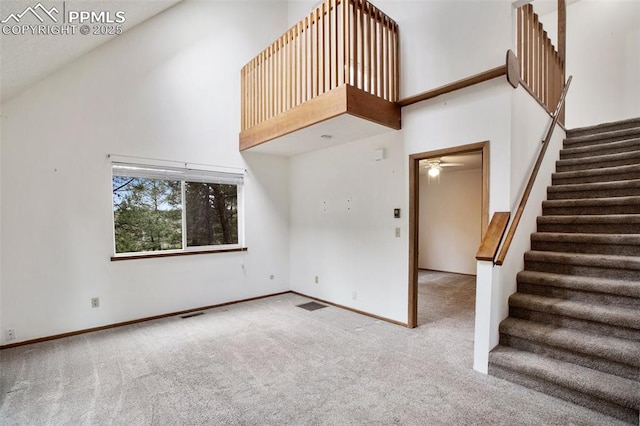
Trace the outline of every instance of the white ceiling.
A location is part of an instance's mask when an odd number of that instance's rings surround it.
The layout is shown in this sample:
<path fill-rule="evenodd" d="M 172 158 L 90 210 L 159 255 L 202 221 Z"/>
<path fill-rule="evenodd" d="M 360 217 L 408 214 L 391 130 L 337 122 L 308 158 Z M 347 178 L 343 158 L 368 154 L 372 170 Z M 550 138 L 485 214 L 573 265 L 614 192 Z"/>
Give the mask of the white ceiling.
<path fill-rule="evenodd" d="M 247 152 L 258 152 L 281 156 L 290 157 L 355 141 L 360 139 L 391 132 L 395 130 L 373 122 L 347 114 L 343 114 L 336 117 L 323 121 L 249 149 Z"/>
<path fill-rule="evenodd" d="M 112 39 L 118 35 L 80 35 L 78 26 L 73 35 L 12 35 L 0 34 L 0 103 L 4 103 L 32 85 L 63 66 Z M 79 11 L 109 11 L 112 15 L 119 11 L 124 11 L 125 20 L 121 27 L 125 32 L 181 1 L 181 0 L 63 0 L 58 1 L 42 0 L 1 0 L 0 5 L 0 21 L 8 19 L 11 14 L 21 14 L 28 7 L 36 7 L 40 2 L 50 11 L 54 6 L 58 12 L 51 13 L 60 22 L 64 11 Z M 28 13 L 20 19 L 19 25 L 56 24 L 44 15 L 44 22 L 40 23 L 34 15 Z M 5 24 L 0 24 L 2 26 L 16 23 L 11 19 Z"/>

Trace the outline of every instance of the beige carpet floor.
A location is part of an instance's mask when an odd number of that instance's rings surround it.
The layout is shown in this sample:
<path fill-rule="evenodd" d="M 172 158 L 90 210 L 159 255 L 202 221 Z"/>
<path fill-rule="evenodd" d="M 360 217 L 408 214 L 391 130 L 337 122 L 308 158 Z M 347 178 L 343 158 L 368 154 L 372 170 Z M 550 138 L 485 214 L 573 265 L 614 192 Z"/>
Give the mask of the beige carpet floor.
<path fill-rule="evenodd" d="M 184 319 L 175 317 L 1 351 L 0 356 L 0 425 L 568 425 L 615 425 L 620 423 L 608 417 L 472 370 L 474 277 L 422 274 L 420 278 L 420 327 L 411 330 L 333 307 L 307 311 L 295 306 L 310 301 L 304 297 L 288 294 L 206 311 L 204 315 Z"/>

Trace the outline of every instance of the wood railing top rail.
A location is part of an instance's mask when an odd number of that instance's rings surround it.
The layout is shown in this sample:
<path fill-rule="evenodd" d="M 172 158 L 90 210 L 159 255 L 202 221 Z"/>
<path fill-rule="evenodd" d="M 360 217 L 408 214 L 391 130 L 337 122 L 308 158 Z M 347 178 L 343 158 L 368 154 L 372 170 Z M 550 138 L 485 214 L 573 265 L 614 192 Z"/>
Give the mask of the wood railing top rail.
<path fill-rule="evenodd" d="M 560 113 L 564 105 L 565 100 L 572 78 L 570 75 L 564 87 L 556 108 L 553 114 L 551 123 L 548 129 L 541 149 L 522 196 L 521 200 L 516 211 L 499 254 L 495 262 L 498 265 L 502 265 L 504 261 L 516 231 L 537 176 L 554 131 L 559 119 Z"/>
<path fill-rule="evenodd" d="M 509 222 L 510 212 L 495 212 L 492 218 L 476 254 L 476 259 L 480 261 L 493 261 L 497 255 L 499 247 Z"/>
<path fill-rule="evenodd" d="M 449 93 L 484 82 L 501 76 L 506 75 L 509 82 L 514 88 L 518 87 L 520 81 L 519 74 L 519 65 L 518 60 L 514 52 L 508 50 L 506 56 L 506 62 L 505 64 L 471 76 L 422 93 L 401 99 L 397 102 L 402 108 L 416 103 Z"/>

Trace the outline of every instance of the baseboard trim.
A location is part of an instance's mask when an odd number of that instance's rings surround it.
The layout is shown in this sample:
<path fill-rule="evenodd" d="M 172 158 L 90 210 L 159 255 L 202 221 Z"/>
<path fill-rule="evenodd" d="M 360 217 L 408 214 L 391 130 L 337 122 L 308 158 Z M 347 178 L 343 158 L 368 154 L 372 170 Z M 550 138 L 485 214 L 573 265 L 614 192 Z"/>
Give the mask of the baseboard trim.
<path fill-rule="evenodd" d="M 465 273 L 448 271 L 440 270 L 425 268 L 418 268 L 419 271 L 424 271 L 437 272 L 454 274 L 467 276 L 472 277 L 476 277 L 476 274 L 469 274 Z"/>
<path fill-rule="evenodd" d="M 218 308 L 231 305 L 263 299 L 276 296 L 284 295 L 289 293 L 315 300 L 330 305 L 356 313 L 387 322 L 398 326 L 408 327 L 408 324 L 397 321 L 328 301 L 293 291 L 282 292 L 233 301 L 169 313 L 127 321 L 65 333 L 28 340 L 0 346 L 0 350 L 8 349 L 70 337 L 135 324 L 187 314 L 194 312 Z"/>
<path fill-rule="evenodd" d="M 291 293 L 289 290 L 282 292 L 233 301 L 185 310 L 148 317 L 122 322 L 86 329 L 33 339 L 10 344 L 1 345 L 0 350 L 8 349 L 23 346 L 74 336 L 130 325 L 155 320 L 186 314 L 198 311 L 207 310 L 246 302 L 253 301 L 286 294 Z"/>
<path fill-rule="evenodd" d="M 353 308 L 332 302 L 325 300 L 312 296 L 307 295 L 296 291 L 290 291 L 290 293 L 303 297 L 311 299 L 336 307 L 369 317 L 396 325 L 409 328 L 409 324 L 387 318 Z"/>

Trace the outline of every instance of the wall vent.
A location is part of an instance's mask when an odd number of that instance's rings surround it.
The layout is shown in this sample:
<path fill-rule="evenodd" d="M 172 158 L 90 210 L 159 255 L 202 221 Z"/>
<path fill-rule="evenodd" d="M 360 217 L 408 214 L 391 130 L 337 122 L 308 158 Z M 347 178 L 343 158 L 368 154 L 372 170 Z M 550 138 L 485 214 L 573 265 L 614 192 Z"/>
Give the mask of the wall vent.
<path fill-rule="evenodd" d="M 325 305 L 315 302 L 311 301 L 313 302 L 304 303 L 306 304 L 296 305 L 296 306 L 309 311 L 313 311 L 327 307 L 327 305 Z"/>

